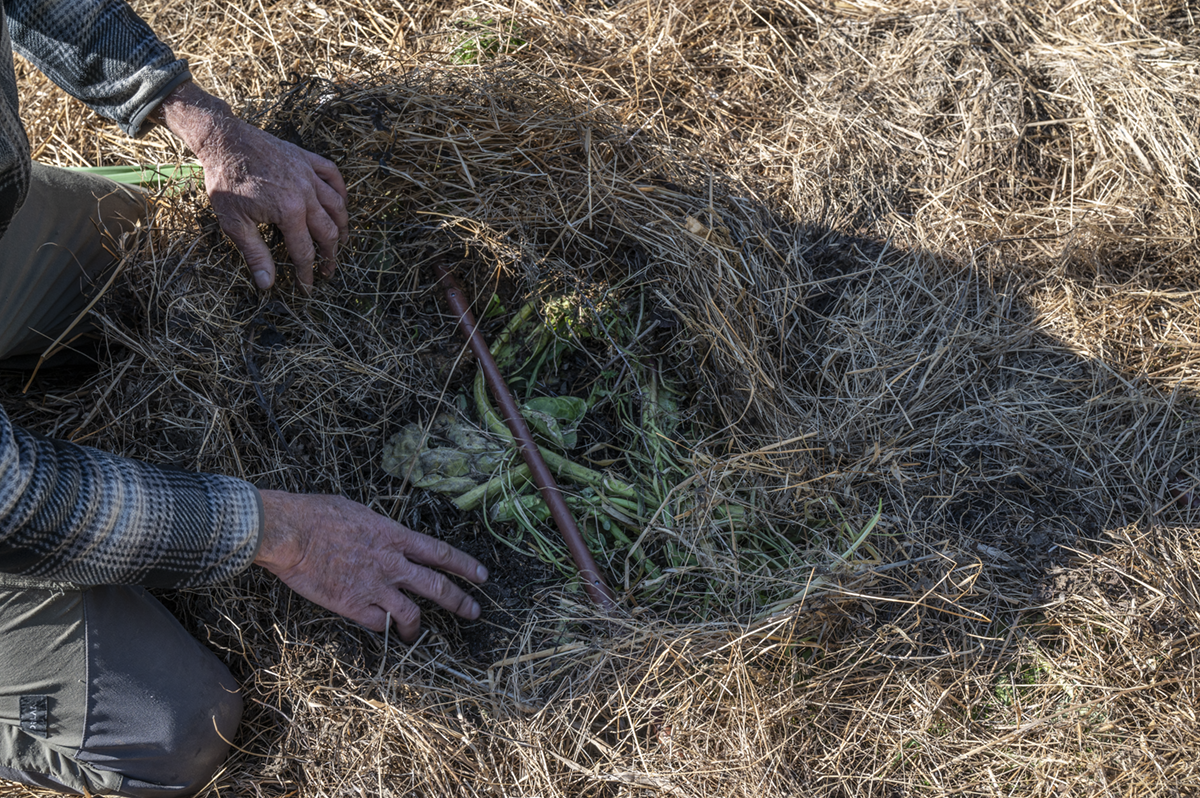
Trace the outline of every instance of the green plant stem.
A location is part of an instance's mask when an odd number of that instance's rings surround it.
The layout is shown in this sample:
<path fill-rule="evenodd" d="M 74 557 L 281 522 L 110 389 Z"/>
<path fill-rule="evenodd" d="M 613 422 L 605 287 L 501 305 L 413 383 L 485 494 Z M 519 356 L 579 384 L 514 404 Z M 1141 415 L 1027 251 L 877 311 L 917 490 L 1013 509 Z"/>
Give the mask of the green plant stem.
<path fill-rule="evenodd" d="M 511 486 L 520 488 L 532 481 L 530 470 L 527 464 L 521 464 L 506 472 L 501 474 L 463 494 L 454 500 L 454 504 L 462 510 L 475 510 L 493 495 Z"/>
<path fill-rule="evenodd" d="M 506 349 L 512 336 L 518 328 L 534 315 L 535 309 L 533 303 L 528 303 L 521 307 L 511 320 L 504 327 L 491 345 L 490 350 L 498 366 L 509 366 L 510 356 Z"/>
<path fill-rule="evenodd" d="M 539 451 L 547 464 L 553 472 L 576 483 L 590 486 L 598 490 L 616 494 L 627 499 L 636 500 L 638 496 L 636 489 L 628 484 L 578 464 L 539 445 Z M 516 446 L 515 441 L 507 426 L 490 404 L 482 371 L 477 374 L 474 384 L 474 397 L 478 413 L 492 432 L 511 445 Z"/>

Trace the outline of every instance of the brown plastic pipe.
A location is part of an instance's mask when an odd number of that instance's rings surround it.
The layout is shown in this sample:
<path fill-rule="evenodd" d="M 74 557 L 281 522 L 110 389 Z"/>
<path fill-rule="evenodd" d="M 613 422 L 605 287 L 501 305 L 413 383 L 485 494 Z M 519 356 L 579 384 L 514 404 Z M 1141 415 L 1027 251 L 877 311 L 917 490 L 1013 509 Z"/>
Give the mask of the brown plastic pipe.
<path fill-rule="evenodd" d="M 575 564 L 582 577 L 588 594 L 595 604 L 610 611 L 616 608 L 615 596 L 604 581 L 557 484 L 512 396 L 482 335 L 478 330 L 464 293 L 444 261 L 438 261 L 436 268 L 438 280 L 444 287 L 446 299 L 458 320 L 460 329 L 467 341 L 469 347 L 483 370 L 485 381 L 531 472 L 532 477 L 565 541 Z"/>

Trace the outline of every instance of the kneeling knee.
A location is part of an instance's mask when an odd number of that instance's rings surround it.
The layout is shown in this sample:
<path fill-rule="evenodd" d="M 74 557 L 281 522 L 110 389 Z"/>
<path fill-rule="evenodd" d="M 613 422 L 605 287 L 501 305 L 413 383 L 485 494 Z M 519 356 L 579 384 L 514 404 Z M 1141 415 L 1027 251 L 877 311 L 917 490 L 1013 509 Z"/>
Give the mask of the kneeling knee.
<path fill-rule="evenodd" d="M 208 700 L 188 701 L 156 706 L 143 715 L 147 727 L 132 736 L 144 741 L 139 745 L 121 744 L 115 740 L 92 739 L 80 753 L 80 760 L 95 769 L 120 774 L 119 794 L 141 798 L 156 798 L 193 795 L 209 783 L 227 758 L 242 712 L 242 699 L 237 692 L 218 688 L 220 692 L 210 695 Z"/>

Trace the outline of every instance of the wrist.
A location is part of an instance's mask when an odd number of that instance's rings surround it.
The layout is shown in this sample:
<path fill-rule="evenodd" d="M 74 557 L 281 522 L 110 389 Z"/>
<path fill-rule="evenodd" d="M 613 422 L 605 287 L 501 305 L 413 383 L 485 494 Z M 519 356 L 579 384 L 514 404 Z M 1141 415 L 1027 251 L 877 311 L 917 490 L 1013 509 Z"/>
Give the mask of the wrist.
<path fill-rule="evenodd" d="M 206 151 L 222 139 L 237 117 L 227 103 L 202 89 L 193 82 L 189 81 L 179 85 L 163 100 L 151 115 L 152 119 L 166 127 L 179 138 L 202 160 Z"/>
<path fill-rule="evenodd" d="M 303 545 L 296 531 L 298 527 L 291 521 L 291 514 L 295 507 L 296 496 L 282 491 L 259 490 L 262 502 L 263 522 L 262 539 L 254 562 L 277 575 L 290 569 L 303 558 Z"/>

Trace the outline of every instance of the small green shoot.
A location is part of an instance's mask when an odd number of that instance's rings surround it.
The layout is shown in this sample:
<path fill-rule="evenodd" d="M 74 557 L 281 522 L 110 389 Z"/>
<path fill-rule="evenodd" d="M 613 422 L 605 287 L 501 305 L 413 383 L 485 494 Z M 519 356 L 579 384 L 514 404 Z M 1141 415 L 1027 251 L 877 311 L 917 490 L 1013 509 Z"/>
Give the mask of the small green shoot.
<path fill-rule="evenodd" d="M 493 60 L 499 56 L 515 53 L 526 46 L 527 42 L 518 35 L 519 28 L 514 21 L 473 18 L 459 23 L 460 30 L 466 34 L 463 39 L 456 44 L 451 54 L 451 62 L 458 65 L 477 65 Z"/>
<path fill-rule="evenodd" d="M 183 164 L 148 164 L 125 166 L 69 167 L 70 171 L 101 176 L 119 183 L 133 185 L 159 190 L 173 183 L 191 179 L 202 179 L 204 173 L 199 163 L 185 163 Z"/>

